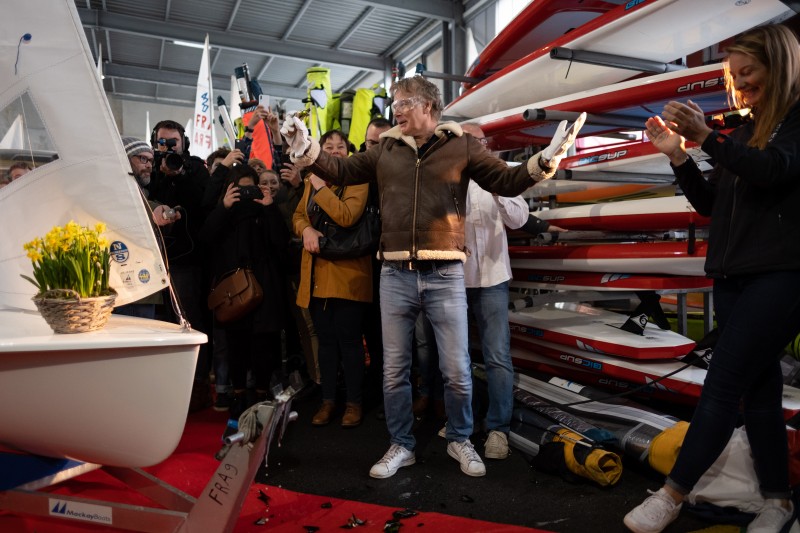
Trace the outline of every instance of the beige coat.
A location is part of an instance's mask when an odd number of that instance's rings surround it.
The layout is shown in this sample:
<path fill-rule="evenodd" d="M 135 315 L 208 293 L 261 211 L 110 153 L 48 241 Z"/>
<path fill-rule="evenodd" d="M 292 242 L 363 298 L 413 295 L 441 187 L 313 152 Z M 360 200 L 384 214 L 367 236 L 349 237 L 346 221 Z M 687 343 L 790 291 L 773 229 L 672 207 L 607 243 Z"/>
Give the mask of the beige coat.
<path fill-rule="evenodd" d="M 308 309 L 312 295 L 318 298 L 337 298 L 363 302 L 371 302 L 373 297 L 372 270 L 372 258 L 368 256 L 351 259 L 341 259 L 331 261 L 316 257 L 304 249 L 302 253 L 300 285 L 297 296 L 297 305 Z M 338 187 L 323 187 L 316 193 L 315 201 L 336 223 L 343 227 L 347 227 L 356 223 L 364 212 L 368 196 L 368 184 L 346 186 L 341 201 L 337 196 Z M 303 196 L 293 214 L 293 229 L 296 236 L 302 238 L 303 230 L 311 225 L 307 211 L 309 196 L 312 187 L 307 177 Z M 312 267 L 314 285 L 312 286 Z"/>

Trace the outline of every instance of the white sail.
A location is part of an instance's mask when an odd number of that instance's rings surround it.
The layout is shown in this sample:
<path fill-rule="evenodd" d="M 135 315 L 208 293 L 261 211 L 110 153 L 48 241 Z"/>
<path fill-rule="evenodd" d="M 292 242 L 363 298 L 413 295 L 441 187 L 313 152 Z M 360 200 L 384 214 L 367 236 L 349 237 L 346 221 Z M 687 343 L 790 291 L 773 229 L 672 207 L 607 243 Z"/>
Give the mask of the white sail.
<path fill-rule="evenodd" d="M 212 103 L 212 90 L 210 72 L 209 36 L 206 34 L 203 52 L 199 71 L 195 101 L 195 107 L 190 149 L 192 155 L 205 159 L 216 149 L 215 144 L 213 122 L 214 124 L 214 109 Z"/>
<path fill-rule="evenodd" d="M 17 115 L 11 126 L 0 141 L 0 149 L 19 150 L 24 150 L 24 138 L 23 134 L 24 128 L 22 115 Z"/>
<path fill-rule="evenodd" d="M 236 78 L 233 74 L 231 77 L 230 100 L 229 113 L 231 118 L 234 123 L 237 119 L 241 120 L 242 116 L 240 105 L 241 103 L 241 98 L 238 91 L 238 86 Z"/>
<path fill-rule="evenodd" d="M 138 186 L 129 173 L 131 169 L 86 40 L 73 0 L 26 0 L 0 18 L 0 106 L 3 110 L 20 101 L 26 127 L 31 128 L 30 114 L 38 115 L 42 125 L 41 137 L 47 137 L 58 157 L 0 190 L 0 226 L 4 229 L 0 243 L 0 307 L 33 309 L 34 286 L 19 275 L 31 275 L 32 267 L 22 248 L 23 244 L 45 234 L 55 225 L 62 225 L 71 220 L 87 225 L 103 222 L 108 226 L 107 236 L 112 243 L 111 285 L 118 291 L 117 306 L 131 302 L 167 287 L 168 279 L 147 211 L 140 197 Z M 24 43 L 24 34 L 32 37 Z"/>

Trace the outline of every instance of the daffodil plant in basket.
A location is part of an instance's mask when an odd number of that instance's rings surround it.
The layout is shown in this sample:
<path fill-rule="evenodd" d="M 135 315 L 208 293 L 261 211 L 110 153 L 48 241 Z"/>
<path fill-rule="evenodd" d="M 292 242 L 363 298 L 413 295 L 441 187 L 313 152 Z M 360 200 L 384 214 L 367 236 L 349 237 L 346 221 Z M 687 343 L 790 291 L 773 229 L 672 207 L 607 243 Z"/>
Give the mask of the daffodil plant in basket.
<path fill-rule="evenodd" d="M 72 333 L 90 331 L 102 328 L 106 324 L 117 294 L 109 285 L 109 274 L 110 256 L 108 239 L 102 236 L 107 228 L 101 222 L 90 228 L 71 221 L 64 226 L 55 226 L 42 238 L 37 238 L 25 244 L 24 248 L 33 266 L 33 277 L 21 275 L 37 287 L 38 292 L 33 299 L 42 315 L 56 333 Z"/>

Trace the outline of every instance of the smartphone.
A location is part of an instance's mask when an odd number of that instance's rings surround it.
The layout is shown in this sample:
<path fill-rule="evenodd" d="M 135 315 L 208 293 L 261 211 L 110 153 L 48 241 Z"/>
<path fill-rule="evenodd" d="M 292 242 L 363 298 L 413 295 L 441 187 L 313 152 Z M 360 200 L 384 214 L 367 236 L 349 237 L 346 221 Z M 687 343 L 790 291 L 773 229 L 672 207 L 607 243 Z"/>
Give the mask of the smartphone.
<path fill-rule="evenodd" d="M 270 105 L 270 97 L 269 95 L 261 94 L 259 97 L 259 105 L 260 105 L 266 110 L 268 110 Z"/>
<path fill-rule="evenodd" d="M 289 153 L 284 153 L 282 152 L 280 156 L 280 160 L 281 166 L 282 167 L 286 164 L 290 164 L 292 163 L 291 158 Z"/>
<path fill-rule="evenodd" d="M 239 188 L 239 200 L 245 200 L 262 199 L 264 198 L 263 194 L 261 190 L 258 186 L 252 185 L 247 185 Z"/>

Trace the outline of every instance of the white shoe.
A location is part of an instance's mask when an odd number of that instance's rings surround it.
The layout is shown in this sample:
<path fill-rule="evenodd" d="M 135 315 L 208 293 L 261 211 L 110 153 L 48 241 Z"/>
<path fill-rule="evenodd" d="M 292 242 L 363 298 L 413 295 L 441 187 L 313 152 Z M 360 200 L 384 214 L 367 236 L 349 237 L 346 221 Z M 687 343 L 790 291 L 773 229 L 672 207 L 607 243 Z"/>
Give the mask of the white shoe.
<path fill-rule="evenodd" d="M 446 426 L 445 424 L 438 432 L 438 436 L 442 438 L 446 438 Z"/>
<path fill-rule="evenodd" d="M 462 472 L 468 475 L 477 477 L 485 475 L 486 471 L 485 466 L 477 452 L 475 450 L 471 442 L 468 439 L 462 442 L 453 441 L 448 443 L 447 452 L 451 457 L 459 461 Z"/>
<path fill-rule="evenodd" d="M 656 492 L 650 491 L 651 496 L 627 514 L 624 518 L 624 523 L 629 529 L 635 533 L 659 533 L 678 517 L 682 504 L 676 503 L 663 487 Z"/>
<path fill-rule="evenodd" d="M 751 523 L 747 527 L 747 533 L 778 533 L 782 531 L 784 527 L 794 516 L 793 502 L 789 501 L 789 508 L 783 508 L 781 499 L 766 499 L 764 506 L 761 511 Z"/>
<path fill-rule="evenodd" d="M 503 459 L 507 458 L 509 454 L 509 450 L 507 437 L 502 431 L 491 430 L 485 443 L 485 457 L 491 459 Z"/>
<path fill-rule="evenodd" d="M 410 451 L 399 445 L 392 444 L 384 456 L 376 463 L 371 467 L 369 475 L 374 478 L 383 479 L 393 476 L 399 468 L 409 466 L 415 464 L 415 455 L 413 451 Z"/>

